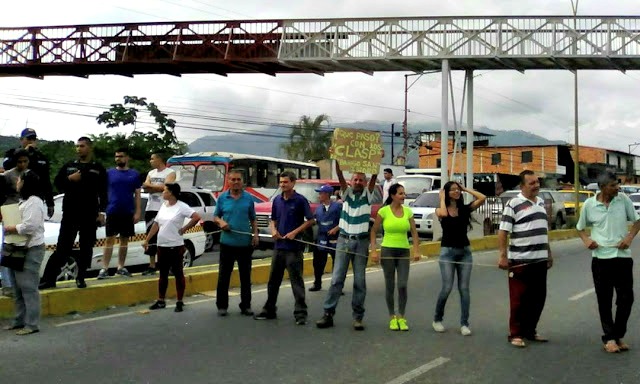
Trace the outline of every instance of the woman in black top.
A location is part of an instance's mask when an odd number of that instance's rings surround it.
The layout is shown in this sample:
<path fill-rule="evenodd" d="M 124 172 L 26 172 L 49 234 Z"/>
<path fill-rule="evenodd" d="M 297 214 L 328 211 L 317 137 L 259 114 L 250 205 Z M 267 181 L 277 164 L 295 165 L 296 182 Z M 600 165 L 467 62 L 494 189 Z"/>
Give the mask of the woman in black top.
<path fill-rule="evenodd" d="M 440 192 L 440 206 L 435 212 L 440 220 L 443 233 L 441 243 L 441 249 L 439 261 L 442 279 L 442 287 L 437 301 L 434 318 L 432 325 L 433 329 L 438 332 L 444 332 L 445 328 L 442 323 L 446 302 L 453 286 L 454 274 L 457 273 L 458 285 L 461 304 L 460 333 L 465 336 L 471 335 L 468 320 L 469 316 L 470 296 L 469 290 L 470 276 L 472 268 L 472 256 L 467 232 L 471 227 L 471 213 L 484 203 L 486 196 L 476 191 L 465 188 L 457 182 L 447 182 Z M 462 192 L 467 192 L 476 199 L 471 203 L 464 204 Z"/>

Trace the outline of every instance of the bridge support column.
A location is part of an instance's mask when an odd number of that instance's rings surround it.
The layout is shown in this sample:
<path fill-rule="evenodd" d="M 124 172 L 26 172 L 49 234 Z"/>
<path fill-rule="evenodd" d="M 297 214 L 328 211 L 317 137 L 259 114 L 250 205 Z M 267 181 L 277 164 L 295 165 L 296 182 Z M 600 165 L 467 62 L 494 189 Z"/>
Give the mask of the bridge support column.
<path fill-rule="evenodd" d="M 440 140 L 441 150 L 441 161 L 440 165 L 441 173 L 441 184 L 444 185 L 449 180 L 448 165 L 448 135 L 449 131 L 448 116 L 449 90 L 449 73 L 450 69 L 448 60 L 444 59 L 442 62 L 442 67 L 441 71 L 442 79 L 441 120 L 441 136 Z"/>
<path fill-rule="evenodd" d="M 473 188 L 473 179 L 474 175 L 473 162 L 473 149 L 474 145 L 473 134 L 474 131 L 473 126 L 474 109 L 473 108 L 473 97 L 474 93 L 473 82 L 473 70 L 466 70 L 467 92 L 467 115 L 466 146 L 467 151 L 466 182 L 466 188 L 469 189 Z"/>

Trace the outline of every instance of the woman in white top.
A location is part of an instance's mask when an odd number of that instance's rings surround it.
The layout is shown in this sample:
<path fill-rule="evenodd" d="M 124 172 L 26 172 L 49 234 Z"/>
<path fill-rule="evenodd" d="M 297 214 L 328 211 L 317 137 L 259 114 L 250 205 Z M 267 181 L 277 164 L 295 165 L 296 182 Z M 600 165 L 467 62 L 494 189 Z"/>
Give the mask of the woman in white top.
<path fill-rule="evenodd" d="M 27 239 L 24 244 L 14 244 L 18 245 L 24 245 L 26 249 L 24 264 L 22 270 L 9 269 L 14 283 L 15 306 L 16 312 L 12 325 L 5 327 L 6 330 L 17 330 L 17 335 L 29 335 L 39 331 L 40 308 L 40 297 L 38 289 L 40 267 L 45 254 L 44 235 L 44 223 L 46 215 L 46 207 L 42 198 L 37 195 L 39 190 L 39 177 L 33 172 L 28 170 L 18 179 L 17 188 L 21 199 L 19 205 L 21 222 L 14 226 L 4 226 L 5 234 L 15 234 L 24 235 Z"/>
<path fill-rule="evenodd" d="M 175 312 L 181 312 L 184 305 L 182 301 L 185 289 L 185 280 L 183 270 L 183 255 L 185 251 L 183 234 L 198 223 L 202 217 L 184 202 L 177 200 L 181 190 L 179 184 L 167 183 L 162 194 L 164 202 L 160 208 L 143 246 L 147 251 L 151 239 L 157 234 L 157 267 L 160 273 L 159 280 L 159 299 L 149 308 L 153 310 L 166 308 L 165 296 L 168 285 L 169 270 L 172 269 L 175 277 L 177 297 Z M 185 226 L 184 223 L 186 218 L 192 219 Z"/>

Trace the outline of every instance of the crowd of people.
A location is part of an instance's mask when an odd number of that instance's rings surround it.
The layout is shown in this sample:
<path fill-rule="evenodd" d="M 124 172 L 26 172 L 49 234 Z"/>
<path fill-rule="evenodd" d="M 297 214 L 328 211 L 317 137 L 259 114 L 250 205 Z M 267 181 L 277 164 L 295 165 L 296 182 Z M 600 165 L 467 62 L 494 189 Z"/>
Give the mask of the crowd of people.
<path fill-rule="evenodd" d="M 237 262 L 241 284 L 240 313 L 258 320 L 277 319 L 277 301 L 284 274 L 288 273 L 295 302 L 293 314 L 296 325 L 307 325 L 308 316 L 303 275 L 303 235 L 312 225 L 319 225 L 313 255 L 314 280 L 309 292 L 322 291 L 322 278 L 329 256 L 333 259 L 331 283 L 324 300 L 322 317 L 315 322 L 318 329 L 330 328 L 343 290 L 349 265 L 353 267 L 352 318 L 353 330 L 364 331 L 365 300 L 367 292 L 365 271 L 369 258 L 382 266 L 390 330 L 409 331 L 406 315 L 410 262 L 420 260 L 419 240 L 412 212 L 404 203 L 405 188 L 394 181 L 391 169 L 385 169 L 383 188 L 385 200 L 369 228 L 377 176 L 355 172 L 348 183 L 336 160 L 341 199 L 336 201 L 332 185 L 319 187 L 320 204 L 313 213 L 305 197 L 295 191 L 296 174 L 285 171 L 279 175 L 280 194 L 273 199 L 270 228 L 275 243 L 267 288 L 267 299 L 257 315 L 251 309 L 251 275 L 252 253 L 259 240 L 254 201 L 244 189 L 243 173 L 231 170 L 227 174 L 228 190 L 218 197 L 213 220 L 220 229 L 220 259 L 216 301 L 219 316 L 228 316 L 230 275 Z M 116 275 L 130 276 L 124 265 L 128 239 L 141 213 L 140 191 L 151 193 L 146 208 L 147 234 L 144 247 L 151 260 L 145 276 L 159 271 L 158 297 L 150 309 L 165 309 L 169 270 L 174 273 L 177 293 L 176 313 L 184 310 L 185 279 L 182 264 L 184 245 L 183 234 L 201 220 L 200 215 L 178 199 L 181 190 L 161 153 L 152 154 L 150 161 L 152 168 L 143 184 L 138 173 L 128 167 L 128 154 L 126 148 L 115 151 L 115 167 L 107 171 L 92 158 L 92 140 L 82 136 L 76 143 L 77 159 L 67 162 L 56 175 L 54 183 L 58 191 L 65 193 L 61 226 L 55 257 L 48 263 L 39 287 L 39 271 L 44 255 L 44 219 L 54 213 L 48 163 L 35 146 L 35 131 L 26 128 L 21 135 L 22 147 L 6 154 L 4 179 L 0 184 L 3 204 L 18 204 L 20 219 L 15 225 L 4 225 L 5 242 L 0 262 L 10 269 L 2 269 L 3 285 L 8 282 L 16 301 L 16 315 L 12 324 L 4 328 L 26 335 L 37 332 L 40 306 L 38 288 L 55 287 L 60 267 L 71 250 L 76 234 L 80 236 L 79 272 L 76 282 L 78 288 L 86 287 L 84 275 L 92 254 L 97 226 L 106 223 L 107 238 L 103 268 L 97 279 L 107 278 L 112 248 L 118 235 L 120 239 Z M 584 202 L 576 229 L 586 248 L 592 250 L 592 271 L 602 330 L 603 349 L 610 354 L 630 349 L 623 340 L 633 301 L 633 261 L 629 247 L 640 229 L 640 218 L 628 197 L 620 193 L 616 176 L 606 172 L 598 177 L 599 193 Z M 499 255 L 496 266 L 507 271 L 510 309 L 507 341 L 520 349 L 530 342 L 548 342 L 537 328 L 546 300 L 548 271 L 554 261 L 549 243 L 547 215 L 543 199 L 539 197 L 540 181 L 534 172 L 526 170 L 520 173 L 520 193 L 505 204 L 498 232 Z M 454 181 L 445 184 L 440 192 L 440 204 L 435 213 L 442 227 L 439 262 L 442 284 L 437 300 L 432 325 L 435 332 L 445 332 L 443 321 L 446 303 L 456 279 L 460 296 L 460 334 L 470 336 L 470 282 L 473 258 L 467 233 L 472 225 L 472 213 L 482 205 L 487 197 Z M 20 235 L 20 242 L 8 242 L 9 235 Z M 379 232 L 383 234 L 380 254 L 377 243 Z M 614 291 L 616 298 L 616 314 L 612 310 Z"/>
<path fill-rule="evenodd" d="M 145 245 L 151 262 L 145 274 L 150 275 L 160 270 L 158 305 L 163 302 L 169 268 L 173 271 L 178 285 L 182 285 L 180 292 L 184 292 L 184 278 L 182 274 L 183 233 L 199 221 L 200 217 L 185 204 L 176 201 L 181 189 L 175 182 L 175 172 L 165 166 L 165 156 L 161 153 L 152 153 L 150 163 L 152 168 L 143 184 L 138 172 L 129 168 L 129 156 L 127 148 L 119 148 L 114 152 L 115 167 L 107 170 L 94 159 L 92 139 L 80 136 L 75 145 L 77 157 L 65 163 L 56 174 L 53 183 L 59 193 L 63 193 L 61 223 L 55 251 L 51 254 L 41 278 L 40 271 L 45 254 L 44 235 L 44 221 L 54 215 L 53 187 L 50 178 L 50 162 L 37 147 L 37 135 L 34 129 L 26 128 L 20 134 L 20 147 L 7 151 L 2 166 L 4 171 L 0 180 L 0 204 L 7 215 L 18 216 L 15 223 L 4 222 L 0 277 L 3 294 L 15 298 L 16 314 L 13 323 L 5 328 L 18 331 L 19 336 L 39 332 L 38 321 L 40 314 L 39 289 L 55 288 L 62 267 L 70 256 L 77 236 L 80 249 L 73 255 L 77 264 L 76 288 L 86 288 L 85 276 L 93 255 L 97 227 L 105 224 L 106 238 L 103 254 L 103 266 L 98 275 L 98 279 L 108 278 L 112 252 L 117 236 L 119 240 L 116 275 L 131 276 L 125 267 L 129 239 L 134 233 L 134 224 L 141 218 L 141 190 L 149 193 L 145 218 L 149 237 Z M 184 217 L 191 217 L 190 221 L 182 227 Z"/>

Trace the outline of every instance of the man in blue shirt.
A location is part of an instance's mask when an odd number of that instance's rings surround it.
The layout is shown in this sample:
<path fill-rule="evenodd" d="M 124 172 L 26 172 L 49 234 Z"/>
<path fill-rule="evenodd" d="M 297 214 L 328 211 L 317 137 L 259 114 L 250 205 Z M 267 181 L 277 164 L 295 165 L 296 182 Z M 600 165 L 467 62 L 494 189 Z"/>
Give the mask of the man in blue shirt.
<path fill-rule="evenodd" d="M 237 260 L 241 287 L 241 296 L 240 309 L 242 315 L 252 316 L 251 303 L 251 275 L 253 247 L 257 246 L 259 241 L 254 202 L 252 196 L 244 190 L 242 174 L 238 171 L 228 171 L 227 180 L 230 188 L 218 197 L 214 218 L 215 222 L 222 231 L 220 239 L 220 258 L 216 300 L 219 316 L 226 316 L 228 307 L 228 292 L 232 271 Z"/>
<path fill-rule="evenodd" d="M 338 237 L 339 229 L 339 222 L 343 204 L 330 201 L 333 194 L 333 186 L 326 184 L 315 190 L 319 195 L 320 205 L 316 208 L 315 215 L 316 221 L 318 225 L 318 230 L 316 242 L 316 246 L 314 247 L 313 260 L 314 276 L 315 278 L 313 286 L 309 288 L 309 291 L 317 291 L 321 290 L 322 284 L 322 278 L 329 254 L 330 254 L 333 262 L 335 258 L 335 249 Z"/>
<path fill-rule="evenodd" d="M 312 226 L 315 222 L 307 199 L 303 196 L 294 191 L 296 176 L 292 172 L 286 171 L 280 175 L 279 180 L 281 194 L 274 199 L 272 207 L 271 228 L 272 236 L 275 241 L 275 250 L 272 260 L 268 286 L 268 297 L 261 313 L 255 316 L 256 320 L 276 319 L 276 304 L 280 286 L 282 282 L 285 268 L 288 272 L 295 301 L 294 315 L 297 325 L 304 325 L 307 321 L 307 306 L 305 300 L 305 294 L 304 281 L 302 276 L 304 243 L 298 241 L 306 229 Z"/>
<path fill-rule="evenodd" d="M 599 193 L 584 202 L 576 228 L 586 247 L 592 251 L 592 274 L 603 333 L 602 340 L 605 351 L 611 353 L 629 350 L 629 346 L 621 339 L 625 336 L 634 298 L 633 287 L 633 261 L 629 248 L 634 238 L 640 230 L 640 218 L 628 196 L 619 193 L 619 186 L 616 176 L 609 171 L 598 177 Z M 615 319 L 612 313 L 612 301 L 615 289 L 616 310 Z M 592 227 L 590 237 L 585 231 L 586 227 Z M 633 222 L 632 230 L 628 230 L 628 222 Z"/>
<path fill-rule="evenodd" d="M 129 157 L 127 149 L 121 148 L 115 151 L 116 168 L 112 168 L 107 171 L 108 200 L 106 226 L 106 240 L 102 260 L 103 266 L 98 275 L 98 279 L 104 279 L 109 277 L 108 272 L 116 236 L 120 235 L 119 241 L 118 260 L 116 275 L 131 277 L 130 273 L 124 266 L 126 260 L 129 237 L 135 236 L 134 224 L 141 219 L 141 182 L 139 173 L 128 166 Z"/>

